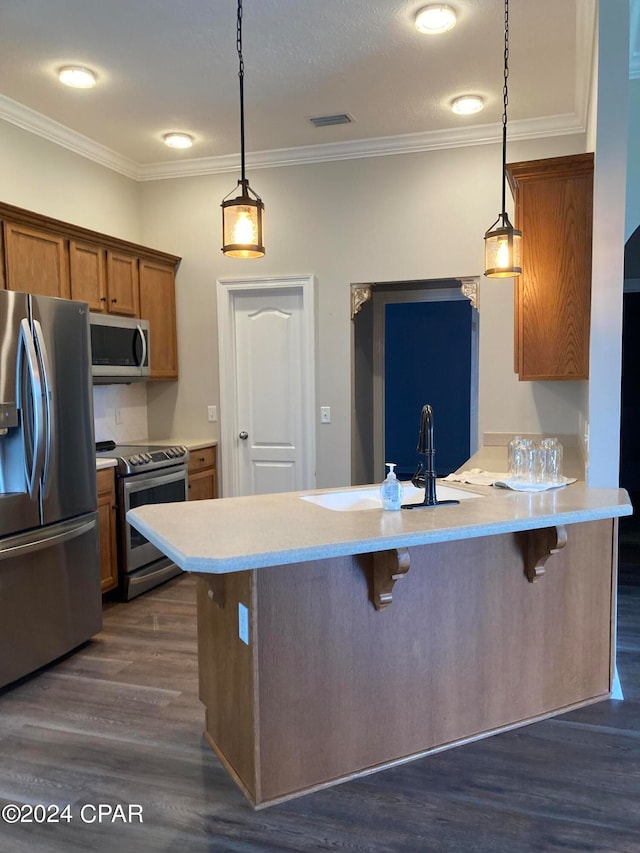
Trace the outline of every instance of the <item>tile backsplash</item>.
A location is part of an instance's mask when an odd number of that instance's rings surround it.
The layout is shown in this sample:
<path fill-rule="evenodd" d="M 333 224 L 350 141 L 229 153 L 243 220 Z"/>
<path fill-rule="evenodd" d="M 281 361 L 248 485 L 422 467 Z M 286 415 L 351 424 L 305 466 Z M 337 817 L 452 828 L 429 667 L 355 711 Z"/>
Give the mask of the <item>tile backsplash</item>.
<path fill-rule="evenodd" d="M 93 387 L 95 441 L 113 440 L 120 444 L 130 441 L 148 438 L 147 405 L 147 392 L 146 383 L 133 383 L 129 385 L 98 385 Z"/>

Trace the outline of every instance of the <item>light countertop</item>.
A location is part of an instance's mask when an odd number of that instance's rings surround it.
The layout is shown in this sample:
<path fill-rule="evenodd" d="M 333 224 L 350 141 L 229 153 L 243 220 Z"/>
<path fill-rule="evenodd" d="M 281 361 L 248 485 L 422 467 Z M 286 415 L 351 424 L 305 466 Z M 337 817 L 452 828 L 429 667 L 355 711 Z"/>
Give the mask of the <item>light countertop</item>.
<path fill-rule="evenodd" d="M 117 460 L 114 458 L 96 458 L 96 470 L 101 470 L 107 468 L 114 468 L 117 464 Z"/>
<path fill-rule="evenodd" d="M 396 512 L 379 509 L 345 512 L 334 511 L 301 499 L 301 495 L 337 491 L 323 490 L 142 506 L 128 513 L 129 521 L 184 570 L 217 574 L 354 554 L 470 538 L 629 515 L 633 510 L 624 489 L 590 489 L 580 482 L 563 488 L 539 493 L 528 493 L 475 486 L 471 490 L 483 496 L 462 501 L 459 505 Z"/>

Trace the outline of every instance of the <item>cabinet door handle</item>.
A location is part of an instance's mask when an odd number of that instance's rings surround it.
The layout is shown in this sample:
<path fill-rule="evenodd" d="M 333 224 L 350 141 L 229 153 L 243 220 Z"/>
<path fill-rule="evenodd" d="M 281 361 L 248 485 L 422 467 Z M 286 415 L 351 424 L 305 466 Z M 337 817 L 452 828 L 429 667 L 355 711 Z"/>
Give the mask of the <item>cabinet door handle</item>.
<path fill-rule="evenodd" d="M 117 298 L 112 298 L 111 301 L 113 303 L 117 303 Z"/>
<path fill-rule="evenodd" d="M 104 297 L 100 297 L 100 301 L 102 302 L 106 302 L 107 300 L 107 298 L 103 296 Z"/>
<path fill-rule="evenodd" d="M 242 440 L 246 440 L 248 437 L 248 433 L 244 430 L 239 433 L 239 438 Z"/>

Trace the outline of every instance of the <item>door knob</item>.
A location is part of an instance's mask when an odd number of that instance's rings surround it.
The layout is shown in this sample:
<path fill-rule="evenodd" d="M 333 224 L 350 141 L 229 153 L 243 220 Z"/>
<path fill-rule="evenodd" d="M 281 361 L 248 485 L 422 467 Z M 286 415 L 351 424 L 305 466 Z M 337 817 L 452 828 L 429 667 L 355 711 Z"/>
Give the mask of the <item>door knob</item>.
<path fill-rule="evenodd" d="M 244 430 L 239 433 L 239 438 L 242 440 L 246 440 L 248 437 L 248 433 Z"/>

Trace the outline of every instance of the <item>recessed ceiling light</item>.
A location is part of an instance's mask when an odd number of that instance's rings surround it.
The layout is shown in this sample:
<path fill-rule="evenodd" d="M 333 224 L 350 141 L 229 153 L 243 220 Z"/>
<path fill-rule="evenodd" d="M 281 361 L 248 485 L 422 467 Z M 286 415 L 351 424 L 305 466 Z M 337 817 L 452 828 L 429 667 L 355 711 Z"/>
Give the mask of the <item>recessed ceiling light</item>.
<path fill-rule="evenodd" d="M 193 143 L 193 137 L 189 134 L 178 132 L 173 132 L 164 134 L 163 138 L 164 144 L 171 148 L 180 149 L 186 149 L 191 147 Z"/>
<path fill-rule="evenodd" d="M 58 71 L 58 79 L 65 85 L 75 88 L 86 89 L 95 87 L 97 79 L 95 74 L 92 70 L 85 67 L 75 66 L 63 66 Z"/>
<path fill-rule="evenodd" d="M 464 95 L 453 100 L 451 104 L 451 108 L 453 112 L 462 115 L 469 115 L 480 111 L 483 109 L 484 103 L 482 97 L 475 95 Z"/>
<path fill-rule="evenodd" d="M 446 32 L 454 27 L 456 23 L 456 14 L 454 9 L 446 4 L 439 4 L 426 6 L 419 10 L 415 18 L 415 27 L 419 32 L 429 34 L 438 34 Z"/>

